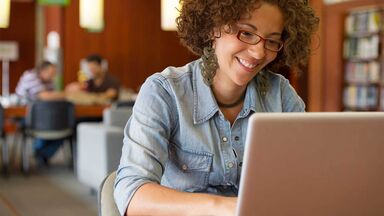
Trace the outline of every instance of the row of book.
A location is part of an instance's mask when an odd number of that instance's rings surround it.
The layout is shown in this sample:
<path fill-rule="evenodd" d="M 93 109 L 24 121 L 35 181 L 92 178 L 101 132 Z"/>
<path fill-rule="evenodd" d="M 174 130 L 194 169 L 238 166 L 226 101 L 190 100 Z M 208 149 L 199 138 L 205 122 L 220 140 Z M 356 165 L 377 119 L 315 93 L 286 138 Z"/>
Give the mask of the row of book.
<path fill-rule="evenodd" d="M 373 85 L 369 86 L 349 85 L 344 88 L 343 103 L 346 111 L 347 110 L 376 110 L 379 104 L 379 87 Z M 384 93 L 384 90 L 382 90 L 382 93 Z"/>
<path fill-rule="evenodd" d="M 360 10 L 358 11 L 352 12 L 346 17 L 345 22 L 345 32 L 350 35 L 353 34 L 357 33 L 378 32 L 382 29 L 380 24 L 382 19 L 382 11 L 376 8 L 373 9 Z"/>
<path fill-rule="evenodd" d="M 384 86 L 382 89 L 381 87 L 381 91 L 380 96 L 381 94 L 380 103 L 380 110 L 383 111 L 384 111 Z"/>
<path fill-rule="evenodd" d="M 345 81 L 348 82 L 365 84 L 374 83 L 379 83 L 381 82 L 380 77 L 381 72 L 380 71 L 380 63 L 377 61 L 371 61 L 367 62 L 347 62 L 345 65 Z"/>
<path fill-rule="evenodd" d="M 379 35 L 375 34 L 377 35 L 372 35 L 364 37 L 354 37 L 346 38 L 344 41 L 344 58 L 348 59 L 352 58 L 363 59 L 369 59 L 378 58 L 379 54 L 380 47 L 379 42 Z"/>

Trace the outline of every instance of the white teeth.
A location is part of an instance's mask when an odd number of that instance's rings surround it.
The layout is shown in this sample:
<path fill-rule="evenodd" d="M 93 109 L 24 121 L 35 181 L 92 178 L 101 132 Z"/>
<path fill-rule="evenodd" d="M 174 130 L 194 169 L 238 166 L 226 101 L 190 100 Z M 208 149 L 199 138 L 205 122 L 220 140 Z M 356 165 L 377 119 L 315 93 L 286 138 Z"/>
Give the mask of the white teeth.
<path fill-rule="evenodd" d="M 244 66 L 251 69 L 257 66 L 257 64 L 252 64 L 248 62 L 245 60 L 239 58 L 240 63 Z"/>

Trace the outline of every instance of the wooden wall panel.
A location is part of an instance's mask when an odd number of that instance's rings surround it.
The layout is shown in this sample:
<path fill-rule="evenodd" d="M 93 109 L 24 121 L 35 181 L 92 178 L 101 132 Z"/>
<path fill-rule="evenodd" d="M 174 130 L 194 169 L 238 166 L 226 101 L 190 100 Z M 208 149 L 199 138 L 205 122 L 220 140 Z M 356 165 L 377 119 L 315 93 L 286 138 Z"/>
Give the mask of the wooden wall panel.
<path fill-rule="evenodd" d="M 184 47 L 180 45 L 176 32 L 170 32 L 162 31 L 160 27 L 160 0 L 145 1 L 141 0 L 114 0 L 105 2 L 105 28 L 103 32 L 93 34 L 79 27 L 79 0 L 72 0 L 70 5 L 62 8 L 46 7 L 45 11 L 46 23 L 46 30 L 53 29 L 58 30 L 62 35 L 64 78 L 64 85 L 76 80 L 80 59 L 92 53 L 98 53 L 104 56 L 109 62 L 110 72 L 118 77 L 124 86 L 137 90 L 138 88 L 149 75 L 162 70 L 169 65 L 179 66 L 197 58 Z M 11 64 L 11 92 L 13 92 L 20 75 L 25 69 L 33 67 L 35 62 L 35 3 L 30 1 L 21 3 L 12 2 L 11 27 L 7 29 L 0 29 L 0 39 L 17 39 L 21 45 L 21 60 Z M 301 80 L 297 87 L 299 92 L 303 91 Z M 305 100 L 306 88 L 302 94 Z"/>
<path fill-rule="evenodd" d="M 320 20 L 319 28 L 316 34 L 313 36 L 312 51 L 309 61 L 308 70 L 308 78 L 306 83 L 308 87 L 307 92 L 308 97 L 307 106 L 307 111 L 316 112 L 323 111 L 323 105 L 324 85 L 323 76 L 324 78 L 323 67 L 323 51 L 325 48 L 323 42 L 324 25 L 323 24 L 324 5 L 323 0 L 312 0 L 308 2 L 310 2 Z"/>
<path fill-rule="evenodd" d="M 10 93 L 14 92 L 19 78 L 23 71 L 27 69 L 31 68 L 35 66 L 35 2 L 11 2 L 10 24 L 8 28 L 0 28 L 0 40 L 6 40 L 17 41 L 19 46 L 19 60 L 14 62 L 10 62 Z M 2 69 L 0 64 L 0 71 L 2 74 Z M 0 77 L 0 84 L 1 82 L 1 75 Z"/>
<path fill-rule="evenodd" d="M 160 0 L 142 1 L 144 0 L 117 0 L 105 2 L 105 30 L 99 33 L 91 33 L 79 27 L 79 5 L 78 0 L 72 0 L 70 6 L 65 9 L 64 16 L 64 33 L 63 37 L 64 57 L 64 82 L 68 83 L 76 80 L 76 74 L 79 69 L 79 65 L 80 59 L 92 53 L 99 53 L 108 60 L 110 72 L 119 78 L 121 82 L 124 86 L 137 90 L 139 87 L 149 75 L 162 70 L 169 65 L 180 66 L 198 57 L 191 54 L 187 49 L 180 45 L 176 32 L 166 32 L 161 30 L 160 25 Z"/>

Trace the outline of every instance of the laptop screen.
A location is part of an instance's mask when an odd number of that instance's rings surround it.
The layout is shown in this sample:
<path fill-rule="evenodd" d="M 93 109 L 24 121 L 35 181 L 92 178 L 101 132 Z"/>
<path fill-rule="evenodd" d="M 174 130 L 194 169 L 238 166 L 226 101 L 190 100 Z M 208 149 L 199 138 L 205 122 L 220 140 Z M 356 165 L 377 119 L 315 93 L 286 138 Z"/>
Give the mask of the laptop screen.
<path fill-rule="evenodd" d="M 384 113 L 378 112 L 364 113 L 257 113 L 250 117 L 245 149 L 244 164 L 241 178 L 237 214 L 242 216 L 251 215 L 282 215 L 286 216 L 309 215 L 313 216 L 336 215 L 384 215 Z"/>

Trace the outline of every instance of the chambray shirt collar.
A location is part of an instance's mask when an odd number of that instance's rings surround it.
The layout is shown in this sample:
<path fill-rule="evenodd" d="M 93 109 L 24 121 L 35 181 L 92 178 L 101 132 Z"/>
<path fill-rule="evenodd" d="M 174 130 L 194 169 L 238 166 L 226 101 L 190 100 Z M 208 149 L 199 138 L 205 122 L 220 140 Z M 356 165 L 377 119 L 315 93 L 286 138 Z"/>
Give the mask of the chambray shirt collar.
<path fill-rule="evenodd" d="M 264 107 L 263 101 L 259 92 L 255 79 L 252 79 L 249 83 L 247 87 L 246 94 L 242 111 L 240 113 L 240 117 L 243 118 L 247 116 L 252 112 L 262 112 L 265 110 Z"/>
<path fill-rule="evenodd" d="M 210 119 L 215 113 L 220 111 L 210 87 L 204 83 L 203 78 L 201 71 L 200 65 L 201 59 L 200 60 L 195 61 L 193 77 L 193 98 L 194 102 L 193 113 L 193 118 L 194 124 L 200 124 Z M 245 117 L 249 115 L 251 111 L 254 112 L 261 112 L 265 110 L 261 96 L 259 93 L 255 78 L 248 84 L 245 99 L 242 111 L 240 113 L 240 117 Z"/>
<path fill-rule="evenodd" d="M 210 87 L 204 83 L 202 74 L 201 73 L 200 63 L 203 60 L 199 59 L 200 60 L 195 61 L 193 76 L 193 98 L 194 102 L 193 113 L 193 118 L 194 124 L 200 124 L 209 119 L 219 110 L 212 92 Z"/>

